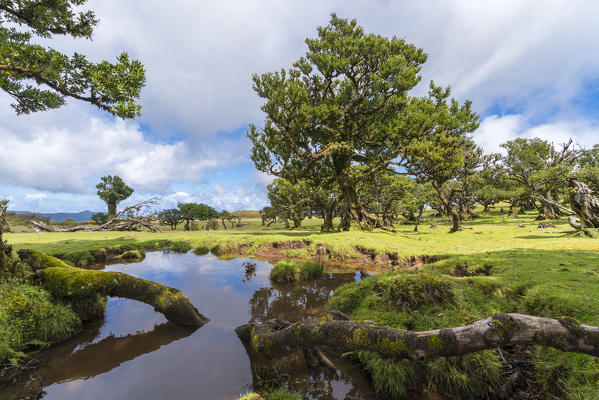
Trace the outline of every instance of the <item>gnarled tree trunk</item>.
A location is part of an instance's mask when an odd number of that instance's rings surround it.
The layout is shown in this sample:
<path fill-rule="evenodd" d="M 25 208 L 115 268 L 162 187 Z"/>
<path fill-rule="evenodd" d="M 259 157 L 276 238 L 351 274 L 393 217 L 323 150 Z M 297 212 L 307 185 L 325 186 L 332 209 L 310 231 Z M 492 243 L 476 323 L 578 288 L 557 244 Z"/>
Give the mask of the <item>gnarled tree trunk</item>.
<path fill-rule="evenodd" d="M 586 228 L 599 228 L 599 200 L 592 194 L 593 192 L 586 184 L 575 179 L 571 179 L 570 182 L 570 186 L 574 189 L 570 194 L 570 199 L 571 207 L 578 217 L 580 222 L 582 231 Z"/>
<path fill-rule="evenodd" d="M 599 357 L 599 327 L 586 326 L 571 318 L 555 319 L 538 317 L 520 314 L 497 314 L 464 326 L 419 332 L 401 330 L 353 321 L 339 311 L 331 311 L 321 316 L 309 318 L 292 324 L 282 320 L 273 320 L 239 326 L 236 331 L 241 340 L 251 344 L 251 349 L 267 358 L 274 358 L 290 354 L 300 349 L 310 349 L 324 345 L 343 351 L 367 350 L 376 352 L 385 357 L 424 361 L 440 357 L 461 356 L 474 352 L 512 345 L 541 345 L 553 347 L 564 351 L 582 353 Z"/>
<path fill-rule="evenodd" d="M 44 254 L 37 251 L 23 249 L 18 252 L 21 259 L 30 265 L 43 282 L 45 287 L 56 297 L 76 302 L 82 299 L 93 299 L 99 295 L 132 299 L 154 306 L 155 310 L 165 315 L 168 320 L 180 325 L 191 326 L 201 326 L 208 322 L 208 319 L 198 312 L 186 296 L 176 289 L 164 286 L 160 284 L 118 272 L 87 270 L 69 266 L 59 259 Z"/>

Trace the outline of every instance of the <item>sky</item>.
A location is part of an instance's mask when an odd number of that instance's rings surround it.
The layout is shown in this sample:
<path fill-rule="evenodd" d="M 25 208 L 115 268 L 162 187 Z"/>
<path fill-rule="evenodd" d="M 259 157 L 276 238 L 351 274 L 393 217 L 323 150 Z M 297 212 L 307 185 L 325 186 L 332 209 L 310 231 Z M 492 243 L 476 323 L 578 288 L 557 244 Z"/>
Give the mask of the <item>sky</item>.
<path fill-rule="evenodd" d="M 316 27 L 326 25 L 333 11 L 341 18 L 357 19 L 367 32 L 399 37 L 424 49 L 429 58 L 422 70 L 422 83 L 410 93 L 424 96 L 429 82 L 452 86 L 452 95 L 461 101 L 470 99 L 482 122 L 473 139 L 488 152 L 500 151 L 500 143 L 519 137 L 540 137 L 559 144 L 571 137 L 580 147 L 599 143 L 599 23 L 599 2 L 592 0 L 481 1 L 477 0 L 388 0 L 384 1 L 346 0 L 227 0 L 194 2 L 183 0 L 138 0 L 116 1 L 89 0 L 84 7 L 95 11 L 100 21 L 92 41 L 60 37 L 44 42 L 65 53 L 81 52 L 94 61 L 114 60 L 123 51 L 145 64 L 147 81 L 141 95 L 142 117 L 124 122 L 77 100 L 69 100 L 64 108 L 17 117 L 10 105 L 10 97 L 0 90 L 0 197 L 11 199 L 10 209 L 49 212 L 102 211 L 105 207 L 93 188 L 102 175 L 119 175 L 136 190 L 126 204 L 159 195 L 161 207 L 173 207 L 179 202 L 204 202 L 220 210 L 259 209 L 267 204 L 265 185 L 273 179 L 253 168 L 246 131 L 250 122 L 261 126 L 264 120 L 260 100 L 252 89 L 251 74 L 285 69 L 306 52 L 305 38 L 316 36 Z"/>

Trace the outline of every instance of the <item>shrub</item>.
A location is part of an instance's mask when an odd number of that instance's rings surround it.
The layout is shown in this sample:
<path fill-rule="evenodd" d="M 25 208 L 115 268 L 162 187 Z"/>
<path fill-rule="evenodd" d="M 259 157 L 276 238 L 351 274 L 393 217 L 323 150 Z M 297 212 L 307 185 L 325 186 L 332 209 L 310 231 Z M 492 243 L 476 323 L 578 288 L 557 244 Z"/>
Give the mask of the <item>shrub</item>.
<path fill-rule="evenodd" d="M 297 281 L 303 281 L 322 277 L 324 273 L 324 268 L 320 265 L 310 262 L 304 261 L 300 262 L 300 261 L 285 260 L 276 264 L 270 272 L 270 278 L 272 282 L 279 283 L 285 283 Z"/>
<path fill-rule="evenodd" d="M 194 249 L 194 253 L 199 256 L 208 254 L 210 250 L 208 247 L 204 246 L 200 246 Z"/>
<path fill-rule="evenodd" d="M 375 281 L 373 285 L 373 290 L 384 297 L 394 305 L 410 310 L 414 310 L 426 304 L 454 303 L 454 295 L 452 289 L 452 282 L 445 278 L 428 273 L 415 273 L 417 274 L 399 275 L 388 278 Z"/>
<path fill-rule="evenodd" d="M 191 248 L 191 247 L 188 242 L 180 241 L 174 241 L 170 247 L 170 250 L 177 253 L 184 253 L 188 252 Z"/>

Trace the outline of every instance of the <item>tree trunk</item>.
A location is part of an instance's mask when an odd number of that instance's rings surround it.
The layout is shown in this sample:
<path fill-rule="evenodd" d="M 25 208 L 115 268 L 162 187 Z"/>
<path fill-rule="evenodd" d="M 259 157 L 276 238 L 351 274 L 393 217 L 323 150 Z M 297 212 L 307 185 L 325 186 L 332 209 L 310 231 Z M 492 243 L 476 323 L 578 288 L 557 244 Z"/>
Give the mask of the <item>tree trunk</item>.
<path fill-rule="evenodd" d="M 225 223 L 225 219 L 223 218 L 221 218 L 221 221 L 225 231 L 226 230 L 227 230 L 226 224 Z"/>
<path fill-rule="evenodd" d="M 109 202 L 107 203 L 108 209 L 108 220 L 116 215 L 117 206 L 117 203 L 115 202 Z"/>
<path fill-rule="evenodd" d="M 288 355 L 300 349 L 311 349 L 317 346 L 328 346 L 345 352 L 362 350 L 375 351 L 384 357 L 425 361 L 440 357 L 461 356 L 475 352 L 513 345 L 541 345 L 553 347 L 565 351 L 592 355 L 599 358 L 599 327 L 587 326 L 567 317 L 558 319 L 544 318 L 520 314 L 496 314 L 491 317 L 463 326 L 419 332 L 407 331 L 352 321 L 344 314 L 338 311 L 331 311 L 321 316 L 308 318 L 292 324 L 280 319 L 248 324 L 236 328 L 237 334 L 244 343 L 252 343 L 247 347 L 267 358 L 273 358 Z"/>
<path fill-rule="evenodd" d="M 573 211 L 577 214 L 582 230 L 586 228 L 599 228 L 599 199 L 598 199 L 592 195 L 592 191 L 585 183 L 572 179 L 570 182 L 570 186 L 575 190 L 570 193 L 570 201 Z"/>
<path fill-rule="evenodd" d="M 331 231 L 334 229 L 333 225 L 333 221 L 334 207 L 324 207 L 322 210 L 324 221 L 322 226 L 321 227 L 321 231 Z"/>
<path fill-rule="evenodd" d="M 422 218 L 424 210 L 424 205 L 423 205 L 419 207 L 419 213 L 415 220 L 414 232 L 418 232 L 418 226 Z"/>
<path fill-rule="evenodd" d="M 58 299 L 64 299 L 76 302 L 82 299 L 100 295 L 132 299 L 154 306 L 155 311 L 160 312 L 170 321 L 180 325 L 193 326 L 201 326 L 208 322 L 208 319 L 198 312 L 186 296 L 176 289 L 167 287 L 157 283 L 131 276 L 125 273 L 109 271 L 94 271 L 71 267 L 60 260 L 36 251 L 23 249 L 19 251 L 20 259 L 29 264 L 37 275 L 41 277 L 45 287 Z"/>

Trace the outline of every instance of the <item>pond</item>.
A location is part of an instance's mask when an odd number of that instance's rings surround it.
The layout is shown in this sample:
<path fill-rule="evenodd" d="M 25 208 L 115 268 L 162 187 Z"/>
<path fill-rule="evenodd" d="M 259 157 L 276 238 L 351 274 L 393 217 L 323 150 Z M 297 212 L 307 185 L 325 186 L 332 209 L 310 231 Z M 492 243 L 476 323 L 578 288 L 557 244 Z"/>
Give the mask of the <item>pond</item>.
<path fill-rule="evenodd" d="M 224 261 L 210 255 L 198 256 L 190 252 L 183 254 L 151 251 L 142 262 L 107 265 L 104 270 L 122 272 L 180 289 L 211 322 L 198 329 L 181 327 L 170 323 L 150 306 L 131 300 L 109 298 L 105 320 L 87 326 L 85 331 L 76 337 L 41 353 L 38 372 L 45 394 L 43 400 L 154 399 L 235 399 L 252 389 L 252 376 L 249 359 L 243 346 L 233 329 L 248 322 L 280 317 L 294 322 L 305 316 L 318 314 L 334 290 L 341 285 L 361 278 L 361 272 L 350 271 L 325 274 L 324 278 L 298 284 L 272 285 L 268 277 L 272 265 L 267 262 L 240 258 Z M 325 368 L 308 369 L 300 353 L 281 362 L 287 369 L 281 376 L 289 381 L 291 388 L 303 393 L 308 399 L 374 399 L 373 391 L 359 367 L 344 359 L 333 359 L 340 370 Z M 255 264 L 256 268 L 245 268 L 247 261 Z M 6 393 L 16 393 L 17 388 L 9 388 Z"/>

